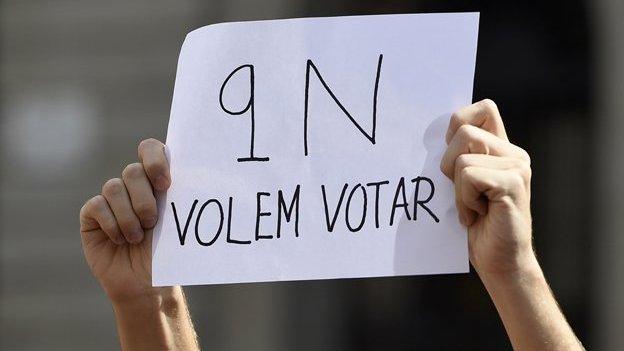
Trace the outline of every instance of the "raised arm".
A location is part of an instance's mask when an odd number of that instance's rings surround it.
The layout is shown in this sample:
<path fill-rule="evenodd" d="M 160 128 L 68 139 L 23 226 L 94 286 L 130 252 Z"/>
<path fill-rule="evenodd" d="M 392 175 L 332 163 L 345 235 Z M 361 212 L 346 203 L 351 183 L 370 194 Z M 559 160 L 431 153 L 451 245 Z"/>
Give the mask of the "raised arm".
<path fill-rule="evenodd" d="M 150 138 L 139 145 L 139 162 L 128 165 L 124 170 L 121 178 L 110 179 L 103 185 L 101 193 L 86 202 L 80 212 L 80 229 L 84 254 L 91 271 L 111 300 L 115 314 L 120 342 L 123 350 L 198 350 L 199 346 L 181 287 L 154 288 L 151 283 L 152 230 L 158 219 L 154 190 L 166 190 L 170 184 L 169 166 L 164 153 L 164 144 Z"/>
<path fill-rule="evenodd" d="M 459 110 L 452 116 L 447 134 L 448 147 L 441 164 L 441 169 L 455 183 L 456 203 L 461 223 L 468 227 L 470 261 L 482 280 L 496 307 L 515 350 L 583 350 L 582 346 L 571 329 L 559 307 L 547 283 L 533 250 L 530 205 L 530 184 L 531 172 L 529 156 L 525 151 L 509 142 L 496 104 L 490 100 L 484 100 Z"/>

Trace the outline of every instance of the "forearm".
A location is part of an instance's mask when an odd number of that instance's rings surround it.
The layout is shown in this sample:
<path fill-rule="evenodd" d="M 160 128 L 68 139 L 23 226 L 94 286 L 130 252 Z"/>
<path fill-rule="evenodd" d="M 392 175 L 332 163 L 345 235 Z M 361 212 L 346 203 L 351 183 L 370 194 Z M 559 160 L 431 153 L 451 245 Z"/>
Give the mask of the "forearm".
<path fill-rule="evenodd" d="M 522 268 L 512 274 L 479 274 L 497 309 L 515 350 L 580 350 L 584 349 L 573 332 L 556 302 L 535 256 L 531 254 Z"/>
<path fill-rule="evenodd" d="M 122 301 L 114 302 L 113 306 L 116 317 L 118 333 L 122 349 L 126 350 L 199 350 L 196 336 L 181 287 L 172 287 L 159 294 L 132 301 Z"/>

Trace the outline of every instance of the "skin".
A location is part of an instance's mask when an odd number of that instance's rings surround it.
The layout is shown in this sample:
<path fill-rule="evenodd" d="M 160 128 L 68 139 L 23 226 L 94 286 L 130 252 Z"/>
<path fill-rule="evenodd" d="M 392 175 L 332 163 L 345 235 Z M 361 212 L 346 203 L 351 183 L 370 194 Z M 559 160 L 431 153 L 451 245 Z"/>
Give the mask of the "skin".
<path fill-rule="evenodd" d="M 561 312 L 541 270 L 533 250 L 530 205 L 530 158 L 525 151 L 509 142 L 497 105 L 490 100 L 484 100 L 461 109 L 452 115 L 446 137 L 448 146 L 441 163 L 441 171 L 454 182 L 459 221 L 467 227 L 470 260 L 495 304 L 515 350 L 584 350 Z M 199 346 L 181 287 L 156 288 L 151 286 L 151 248 L 152 230 L 158 218 L 154 191 L 164 191 L 172 183 L 163 143 L 150 138 L 139 145 L 139 162 L 127 166 L 120 177 L 105 182 L 101 193 L 87 201 L 80 212 L 82 245 L 88 265 L 113 304 L 122 350 L 180 349 L 198 350 Z"/>
<path fill-rule="evenodd" d="M 139 145 L 139 163 L 130 164 L 123 170 L 121 178 L 110 179 L 103 185 L 101 193 L 86 202 L 80 212 L 82 246 L 86 260 L 92 272 L 110 299 L 115 313 L 120 343 L 123 350 L 199 350 L 197 338 L 181 287 L 151 287 L 151 248 L 153 228 L 157 220 L 157 210 L 154 190 L 165 191 L 171 183 L 168 164 L 162 143 L 154 139 L 147 139 Z"/>
<path fill-rule="evenodd" d="M 530 205 L 530 181 L 531 177 L 530 158 L 524 150 L 510 143 L 507 137 L 499 110 L 492 100 L 484 100 L 463 108 L 452 115 L 446 137 L 448 146 L 441 162 L 441 171 L 454 182 L 457 208 L 460 222 L 468 227 L 468 240 L 470 261 L 482 280 L 498 311 L 515 350 L 584 350 L 558 306 L 539 265 L 533 250 Z"/>

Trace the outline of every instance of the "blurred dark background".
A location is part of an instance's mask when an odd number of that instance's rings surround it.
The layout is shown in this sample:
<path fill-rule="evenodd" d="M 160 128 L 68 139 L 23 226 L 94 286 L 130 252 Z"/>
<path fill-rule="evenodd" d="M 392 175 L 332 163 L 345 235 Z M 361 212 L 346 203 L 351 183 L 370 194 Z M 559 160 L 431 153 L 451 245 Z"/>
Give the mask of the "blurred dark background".
<path fill-rule="evenodd" d="M 498 103 L 512 141 L 530 152 L 533 164 L 533 213 L 536 250 L 559 303 L 582 342 L 591 350 L 624 350 L 624 258 L 624 199 L 622 147 L 624 96 L 624 4 L 621 0 L 515 1 L 402 1 L 342 0 L 335 1 L 289 0 L 252 1 L 238 0 L 139 0 L 135 1 L 9 0 L 0 1 L 0 279 L 0 348 L 8 350 L 104 350 L 118 348 L 111 307 L 82 259 L 78 228 L 78 213 L 83 201 L 98 192 L 105 179 L 118 176 L 126 163 L 135 162 L 137 142 L 148 137 L 165 138 L 178 52 L 187 31 L 220 21 L 389 13 L 481 11 L 481 18 L 474 99 L 491 98 Z M 415 349 L 490 350 L 511 348 L 495 310 L 476 274 L 192 287 L 187 289 L 197 330 L 205 349 L 234 350 L 392 350 Z"/>

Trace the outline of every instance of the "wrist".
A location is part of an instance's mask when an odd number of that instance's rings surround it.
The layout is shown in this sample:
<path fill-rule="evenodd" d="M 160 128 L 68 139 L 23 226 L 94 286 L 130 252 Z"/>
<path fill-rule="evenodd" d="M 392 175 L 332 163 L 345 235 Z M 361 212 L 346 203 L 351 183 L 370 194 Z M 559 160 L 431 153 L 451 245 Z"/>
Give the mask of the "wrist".
<path fill-rule="evenodd" d="M 115 300 L 112 306 L 115 313 L 119 338 L 123 349 L 147 349 L 154 350 L 175 349 L 194 350 L 198 349 L 195 335 L 182 290 L 179 286 L 167 288 L 158 288 L 156 294 L 147 294 L 133 299 Z"/>
<path fill-rule="evenodd" d="M 112 298 L 111 299 L 115 313 L 122 313 L 127 311 L 133 313 L 139 313 L 162 312 L 169 316 L 179 309 L 184 303 L 184 299 L 181 287 L 177 286 L 171 287 L 162 287 L 154 288 L 146 293 L 130 297 L 129 296 Z"/>
<path fill-rule="evenodd" d="M 525 253 L 515 258 L 512 267 L 504 270 L 491 270 L 487 271 L 476 269 L 478 274 L 485 286 L 489 290 L 501 287 L 516 287 L 520 285 L 525 286 L 539 284 L 546 281 L 538 261 L 533 251 L 530 250 Z"/>

